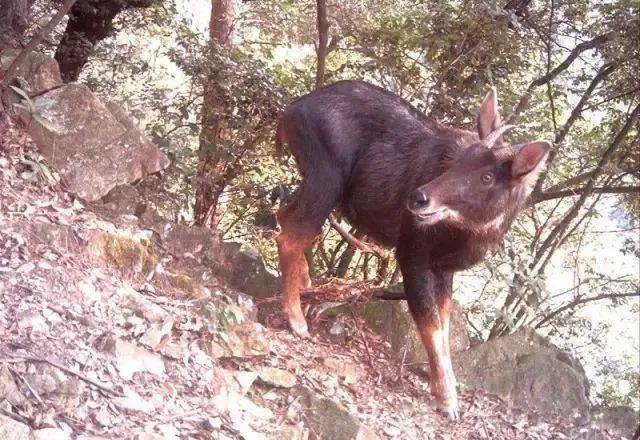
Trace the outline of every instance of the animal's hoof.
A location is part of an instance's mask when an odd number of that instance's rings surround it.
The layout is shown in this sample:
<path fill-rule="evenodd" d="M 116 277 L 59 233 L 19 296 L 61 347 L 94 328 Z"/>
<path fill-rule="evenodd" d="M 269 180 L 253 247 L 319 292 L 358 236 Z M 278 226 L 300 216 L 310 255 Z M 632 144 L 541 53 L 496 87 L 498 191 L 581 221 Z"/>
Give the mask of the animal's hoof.
<path fill-rule="evenodd" d="M 294 334 L 303 339 L 310 339 L 310 336 L 311 337 L 309 333 L 307 324 L 304 321 L 301 323 L 291 320 L 289 320 L 289 323 L 290 327 Z"/>
<path fill-rule="evenodd" d="M 460 418 L 459 411 L 457 407 L 453 408 L 448 408 L 446 409 L 447 417 L 451 422 L 455 422 L 459 420 Z"/>
<path fill-rule="evenodd" d="M 447 418 L 452 422 L 458 421 L 460 418 L 460 414 L 457 402 L 452 402 L 454 403 L 443 404 L 440 408 L 441 411 L 446 414 Z"/>

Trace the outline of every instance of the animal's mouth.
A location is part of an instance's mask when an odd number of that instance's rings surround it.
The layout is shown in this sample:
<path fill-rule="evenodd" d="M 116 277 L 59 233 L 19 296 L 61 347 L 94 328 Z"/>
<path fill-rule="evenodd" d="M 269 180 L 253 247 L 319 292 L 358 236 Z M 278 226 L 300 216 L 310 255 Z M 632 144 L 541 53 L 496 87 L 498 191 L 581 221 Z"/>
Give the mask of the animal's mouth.
<path fill-rule="evenodd" d="M 421 219 L 428 219 L 438 215 L 442 213 L 447 209 L 443 208 L 436 211 L 425 212 L 421 213 L 417 213 L 416 216 Z"/>
<path fill-rule="evenodd" d="M 436 223 L 446 218 L 447 216 L 447 208 L 441 208 L 441 209 L 430 211 L 413 213 L 417 220 L 419 224 L 426 225 L 431 225 Z"/>

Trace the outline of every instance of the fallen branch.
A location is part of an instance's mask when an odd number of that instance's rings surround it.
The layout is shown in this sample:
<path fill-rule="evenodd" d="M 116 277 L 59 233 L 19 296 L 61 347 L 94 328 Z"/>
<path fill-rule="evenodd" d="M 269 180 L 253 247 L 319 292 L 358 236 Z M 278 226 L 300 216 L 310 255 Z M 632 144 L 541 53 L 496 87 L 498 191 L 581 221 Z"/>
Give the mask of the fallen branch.
<path fill-rule="evenodd" d="M 44 363 L 59 369 L 78 378 L 103 391 L 119 397 L 124 397 L 123 394 L 88 377 L 79 372 L 74 370 L 59 363 L 51 360 L 34 356 L 19 356 L 11 358 L 0 358 L 0 363 L 12 363 L 31 362 Z"/>
<path fill-rule="evenodd" d="M 329 223 L 333 229 L 341 235 L 349 245 L 359 250 L 364 253 L 374 254 L 378 257 L 382 258 L 386 258 L 388 255 L 388 251 L 384 250 L 373 244 L 364 242 L 358 239 L 351 234 L 342 227 L 333 214 L 331 214 L 328 219 Z"/>

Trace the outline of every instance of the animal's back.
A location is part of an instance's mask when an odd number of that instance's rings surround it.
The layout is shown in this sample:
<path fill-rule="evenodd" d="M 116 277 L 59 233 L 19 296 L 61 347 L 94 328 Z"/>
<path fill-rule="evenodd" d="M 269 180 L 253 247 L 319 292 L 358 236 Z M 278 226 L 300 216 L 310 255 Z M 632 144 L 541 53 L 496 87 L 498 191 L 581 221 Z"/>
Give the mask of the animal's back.
<path fill-rule="evenodd" d="M 297 99 L 287 106 L 280 119 L 279 132 L 283 132 L 291 152 L 295 157 L 303 172 L 324 154 L 328 156 L 342 167 L 346 180 L 358 156 L 377 140 L 390 136 L 397 132 L 420 131 L 428 127 L 434 129 L 437 125 L 401 98 L 377 86 L 361 81 L 340 81 L 314 91 Z"/>
<path fill-rule="evenodd" d="M 281 117 L 279 131 L 282 131 L 303 175 L 317 171 L 323 163 L 339 168 L 344 187 L 340 203 L 341 209 L 352 224 L 379 242 L 391 246 L 396 242 L 407 186 L 414 186 L 417 181 L 434 178 L 439 172 L 439 157 L 443 146 L 451 141 L 454 132 L 430 119 L 400 97 L 375 85 L 360 81 L 340 81 L 310 93 L 289 104 Z M 406 175 L 419 169 L 421 175 Z M 423 163 L 416 168 L 416 161 Z"/>

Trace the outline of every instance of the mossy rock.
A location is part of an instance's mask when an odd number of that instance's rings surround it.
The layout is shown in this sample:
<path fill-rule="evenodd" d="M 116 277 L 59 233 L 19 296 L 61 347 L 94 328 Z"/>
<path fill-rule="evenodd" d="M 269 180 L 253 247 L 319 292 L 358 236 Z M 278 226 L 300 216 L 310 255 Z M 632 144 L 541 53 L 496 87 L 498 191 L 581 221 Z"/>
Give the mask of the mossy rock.
<path fill-rule="evenodd" d="M 101 231 L 94 234 L 89 240 L 88 249 L 91 258 L 98 260 L 110 267 L 126 274 L 140 274 L 145 275 L 155 270 L 159 257 L 157 252 L 149 241 L 124 233 L 116 233 Z"/>

